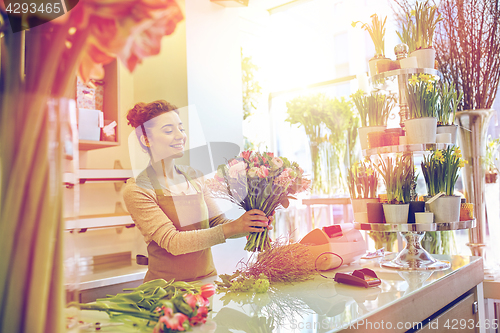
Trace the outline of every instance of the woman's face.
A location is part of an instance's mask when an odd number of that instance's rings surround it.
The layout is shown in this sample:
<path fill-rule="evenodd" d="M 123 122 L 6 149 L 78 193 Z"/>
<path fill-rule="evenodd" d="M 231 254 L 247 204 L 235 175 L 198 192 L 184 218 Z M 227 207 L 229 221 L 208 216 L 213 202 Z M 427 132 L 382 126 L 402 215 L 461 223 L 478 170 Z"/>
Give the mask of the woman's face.
<path fill-rule="evenodd" d="M 184 156 L 184 149 L 187 137 L 183 125 L 179 116 L 176 112 L 171 111 L 162 114 L 148 121 L 145 125 L 146 132 L 153 159 L 155 161 L 159 161 L 166 158 L 178 158 Z M 141 138 L 144 144 L 144 136 Z"/>

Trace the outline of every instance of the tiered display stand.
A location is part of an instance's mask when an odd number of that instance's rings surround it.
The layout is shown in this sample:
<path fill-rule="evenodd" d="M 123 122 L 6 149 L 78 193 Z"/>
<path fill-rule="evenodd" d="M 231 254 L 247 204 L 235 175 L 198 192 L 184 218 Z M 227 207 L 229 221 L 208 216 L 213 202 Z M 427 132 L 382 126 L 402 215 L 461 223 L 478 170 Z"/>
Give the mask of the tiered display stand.
<path fill-rule="evenodd" d="M 378 223 L 364 223 L 354 222 L 355 229 L 378 232 L 399 232 L 406 240 L 406 246 L 403 250 L 399 252 L 395 259 L 381 263 L 382 267 L 401 270 L 443 270 L 451 268 L 451 264 L 446 261 L 441 261 L 434 258 L 421 246 L 421 242 L 424 236 L 426 231 L 443 231 L 469 229 L 475 227 L 476 221 L 474 220 L 460 221 L 445 223 L 417 224 L 416 223 L 402 224 Z M 424 154 L 439 149 L 445 149 L 449 144 L 417 144 L 379 147 L 371 149 L 363 150 L 363 155 L 367 157 L 378 155 L 393 153 L 416 154 Z"/>

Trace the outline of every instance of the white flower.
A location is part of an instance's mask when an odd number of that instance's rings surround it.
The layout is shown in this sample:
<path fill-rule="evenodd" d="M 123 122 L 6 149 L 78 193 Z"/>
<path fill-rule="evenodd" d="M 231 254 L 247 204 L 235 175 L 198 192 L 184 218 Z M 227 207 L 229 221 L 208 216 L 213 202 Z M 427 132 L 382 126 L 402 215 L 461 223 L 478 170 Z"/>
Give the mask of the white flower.
<path fill-rule="evenodd" d="M 260 169 L 256 167 L 251 167 L 248 172 L 248 176 L 251 177 L 256 177 L 257 175 L 257 171 Z"/>
<path fill-rule="evenodd" d="M 272 170 L 276 170 L 282 167 L 283 165 L 283 161 L 278 157 L 273 157 L 271 161 L 272 163 Z"/>
<path fill-rule="evenodd" d="M 246 163 L 242 161 L 239 162 L 233 165 L 229 168 L 229 173 L 230 177 L 234 178 L 238 178 L 238 175 L 240 175 L 244 176 L 246 171 Z"/>

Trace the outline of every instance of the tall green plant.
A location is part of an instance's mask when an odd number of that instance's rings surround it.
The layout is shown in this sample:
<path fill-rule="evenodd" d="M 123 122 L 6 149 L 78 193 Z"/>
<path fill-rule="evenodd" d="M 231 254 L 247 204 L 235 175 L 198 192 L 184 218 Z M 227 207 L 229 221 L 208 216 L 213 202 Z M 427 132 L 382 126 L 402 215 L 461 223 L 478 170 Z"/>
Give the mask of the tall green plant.
<path fill-rule="evenodd" d="M 411 184 L 414 176 L 412 163 L 408 155 L 397 155 L 395 159 L 389 156 L 384 159 L 380 154 L 379 157 L 379 163 L 373 163 L 374 166 L 382 177 L 384 181 L 387 193 L 387 199 L 389 204 L 404 204 L 410 202 L 410 194 Z"/>
<path fill-rule="evenodd" d="M 415 9 L 414 13 L 415 19 L 415 37 L 414 37 L 416 49 L 424 48 L 428 48 L 433 46 L 434 31 L 436 30 L 437 24 L 443 20 L 440 13 L 438 13 L 436 6 L 431 6 L 428 0 L 423 3 L 417 3 Z"/>
<path fill-rule="evenodd" d="M 428 192 L 428 195 L 433 196 L 443 191 L 447 195 L 453 195 L 456 182 L 458 178 L 458 171 L 468 162 L 461 159 L 462 155 L 459 148 L 450 145 L 447 149 L 433 151 L 430 155 L 425 156 L 421 166 Z"/>
<path fill-rule="evenodd" d="M 407 102 L 410 112 L 410 119 L 426 117 L 437 117 L 437 105 L 439 96 L 439 92 L 436 80 L 434 76 L 426 74 L 417 74 L 419 75 L 414 75 L 409 79 L 406 91 Z"/>
<path fill-rule="evenodd" d="M 376 92 L 367 95 L 361 90 L 359 90 L 350 96 L 359 113 L 362 126 L 385 126 L 390 112 L 396 104 L 395 98 L 391 95 L 388 95 Z"/>
<path fill-rule="evenodd" d="M 257 103 L 258 99 L 262 93 L 261 91 L 261 87 L 255 76 L 259 68 L 259 67 L 254 64 L 250 56 L 243 56 L 243 51 L 241 55 L 242 57 L 241 63 L 242 69 L 242 86 L 243 108 L 243 120 L 245 120 L 252 115 L 252 111 L 257 109 Z"/>
<path fill-rule="evenodd" d="M 453 84 L 442 83 L 439 88 L 439 104 L 438 102 L 437 107 L 438 125 L 449 125 L 453 124 L 455 117 L 457 109 L 463 97 L 463 93 L 461 92 L 458 94 Z"/>
<path fill-rule="evenodd" d="M 386 16 L 382 22 L 379 18 L 377 14 L 373 14 L 370 18 L 371 18 L 371 25 L 367 23 L 363 23 L 359 21 L 353 22 L 351 23 L 352 27 L 356 27 L 357 23 L 361 23 L 361 28 L 368 32 L 374 44 L 375 50 L 375 56 L 385 56 L 385 47 L 384 43 L 385 31 L 385 26 L 387 18 Z"/>
<path fill-rule="evenodd" d="M 370 161 L 360 161 L 351 167 L 348 172 L 348 178 L 347 176 L 349 192 L 352 199 L 369 198 L 376 198 L 377 196 L 378 175 Z"/>

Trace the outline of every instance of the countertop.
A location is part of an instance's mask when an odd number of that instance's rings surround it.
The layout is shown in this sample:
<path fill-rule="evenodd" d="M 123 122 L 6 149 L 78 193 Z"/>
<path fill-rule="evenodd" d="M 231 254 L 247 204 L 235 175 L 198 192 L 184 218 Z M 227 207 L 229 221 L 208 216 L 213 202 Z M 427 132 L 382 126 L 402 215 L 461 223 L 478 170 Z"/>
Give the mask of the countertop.
<path fill-rule="evenodd" d="M 209 316 L 210 320 L 205 325 L 195 328 L 194 332 L 235 332 L 239 331 L 252 332 L 299 332 L 303 331 L 332 332 L 346 331 L 367 332 L 375 331 L 368 325 L 379 325 L 383 322 L 392 326 L 391 332 L 403 332 L 408 330 L 413 323 L 421 322 L 483 281 L 483 263 L 480 257 L 454 256 L 435 256 L 439 259 L 451 261 L 452 268 L 442 271 L 420 271 L 402 272 L 379 267 L 379 259 L 365 260 L 324 274 L 332 278 L 337 271 L 349 272 L 364 267 L 373 269 L 382 281 L 380 286 L 366 289 L 337 283 L 332 280 L 318 276 L 312 280 L 300 283 L 275 285 L 267 294 L 244 293 L 233 295 L 223 293 L 214 295 L 211 300 L 212 311 Z M 123 325 L 101 328 L 101 332 L 151 332 L 153 327 L 141 328 Z M 92 311 L 81 311 L 81 320 L 88 322 L 110 322 L 106 314 Z M 210 278 L 201 281 L 205 283 L 215 280 Z M 218 273 L 233 273 L 223 271 Z"/>

